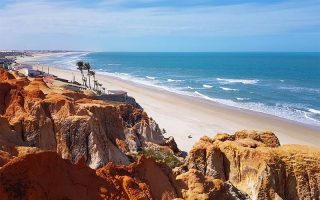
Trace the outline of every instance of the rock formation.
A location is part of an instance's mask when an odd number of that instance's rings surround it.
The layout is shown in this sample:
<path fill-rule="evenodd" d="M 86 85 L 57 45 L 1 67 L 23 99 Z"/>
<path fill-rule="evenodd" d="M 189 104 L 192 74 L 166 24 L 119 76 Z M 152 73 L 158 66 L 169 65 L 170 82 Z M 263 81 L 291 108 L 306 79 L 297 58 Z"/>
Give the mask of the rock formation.
<path fill-rule="evenodd" d="M 86 166 L 81 159 L 79 164 L 73 164 L 68 160 L 64 160 L 54 152 L 41 152 L 39 153 L 29 154 L 14 159 L 0 169 L 0 199 L 85 199 L 132 199 L 136 200 L 153 199 L 165 199 L 169 200 L 178 197 L 178 192 L 174 186 L 175 181 L 174 176 L 170 176 L 170 171 L 166 166 L 156 163 L 151 159 L 143 157 L 136 163 L 125 166 L 116 166 L 111 163 L 103 167 L 98 170 L 94 170 Z"/>
<path fill-rule="evenodd" d="M 0 69 L 0 199 L 151 199 L 231 199 L 271 199 L 320 199 L 320 149 L 301 145 L 280 145 L 278 138 L 272 132 L 239 131 L 232 135 L 226 134 L 217 134 L 214 138 L 203 137 L 194 146 L 185 160 L 177 159 L 179 150 L 173 138 L 164 138 L 156 122 L 137 106 L 123 103 L 99 100 L 85 93 L 63 89 L 62 86 L 48 85 L 40 78 L 29 80 L 16 74 L 11 74 Z M 173 170 L 169 167 L 180 165 Z"/>
<path fill-rule="evenodd" d="M 165 139 L 160 129 L 155 121 L 147 116 L 145 112 L 128 104 L 118 104 L 95 99 L 80 92 L 76 92 L 59 87 L 49 86 L 44 82 L 42 78 L 36 78 L 30 81 L 26 78 L 16 77 L 3 70 L 0 70 L 0 127 L 6 127 L 1 132 L 0 139 L 5 137 L 5 139 L 15 145 L 29 147 L 37 147 L 42 150 L 49 150 L 56 151 L 62 158 L 69 159 L 74 163 L 78 162 L 83 156 L 87 164 L 92 168 L 96 168 L 101 167 L 110 162 L 117 164 L 130 164 L 130 158 L 126 155 L 148 146 L 148 142 L 159 145 L 167 146 L 173 143 L 171 146 L 175 146 L 175 142 L 170 139 Z"/>
<path fill-rule="evenodd" d="M 192 175 L 179 175 L 178 178 L 191 182 L 189 178 L 196 175 L 223 181 L 231 184 L 242 192 L 250 196 L 251 199 L 320 199 L 320 149 L 301 145 L 284 145 L 280 146 L 279 142 L 275 134 L 268 132 L 259 133 L 255 131 L 240 131 L 233 135 L 225 134 L 219 134 L 212 138 L 205 137 L 201 138 L 199 142 L 195 144 L 188 156 L 186 163 L 179 169 L 181 174 L 188 173 Z M 195 194 L 192 184 L 189 184 L 189 188 L 185 189 L 186 198 L 188 193 Z M 211 193 L 205 187 L 203 191 Z"/>

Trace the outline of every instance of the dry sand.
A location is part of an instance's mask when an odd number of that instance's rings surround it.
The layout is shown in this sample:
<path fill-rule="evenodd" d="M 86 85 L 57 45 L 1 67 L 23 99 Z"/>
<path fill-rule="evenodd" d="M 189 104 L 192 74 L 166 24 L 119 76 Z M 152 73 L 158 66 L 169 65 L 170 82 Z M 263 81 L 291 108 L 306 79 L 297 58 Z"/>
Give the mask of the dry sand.
<path fill-rule="evenodd" d="M 128 95 L 133 96 L 149 115 L 157 121 L 160 127 L 165 129 L 167 132 L 164 136 L 173 136 L 178 144 L 179 148 L 185 151 L 189 151 L 195 142 L 201 137 L 206 135 L 211 137 L 220 132 L 232 133 L 236 131 L 245 129 L 262 131 L 269 130 L 274 132 L 280 140 L 281 144 L 303 144 L 316 146 L 320 146 L 320 127 L 312 127 L 277 117 L 265 114 L 242 109 L 239 109 L 208 101 L 192 97 L 188 97 L 155 88 L 133 83 L 128 80 L 124 80 L 109 76 L 97 74 L 96 78 L 106 88 L 110 90 L 117 89 L 128 91 Z M 81 82 L 81 76 L 80 72 L 73 70 L 68 70 L 50 67 L 50 73 L 54 74 L 64 79 L 72 80 L 72 74 L 76 75 L 76 81 Z M 19 59 L 18 62 L 23 62 L 27 59 Z M 189 134 L 193 138 L 188 138 Z"/>

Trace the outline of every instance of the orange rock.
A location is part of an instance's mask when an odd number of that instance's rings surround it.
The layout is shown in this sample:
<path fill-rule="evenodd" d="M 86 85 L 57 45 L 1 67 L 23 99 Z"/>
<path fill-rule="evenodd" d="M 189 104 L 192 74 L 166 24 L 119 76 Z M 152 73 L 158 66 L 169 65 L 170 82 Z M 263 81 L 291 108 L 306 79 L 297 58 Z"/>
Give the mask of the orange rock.
<path fill-rule="evenodd" d="M 4 77 L 0 84 L 0 115 L 8 121 L 9 132 L 15 132 L 15 136 L 20 136 L 20 138 L 16 138 L 16 144 L 19 145 L 37 147 L 44 150 L 52 150 L 58 152 L 62 158 L 70 159 L 74 163 L 78 162 L 80 158 L 84 158 L 87 165 L 93 168 L 101 167 L 109 162 L 113 162 L 117 164 L 129 164 L 130 160 L 126 154 L 131 153 L 135 153 L 139 149 L 146 147 L 150 142 L 160 145 L 167 145 L 167 139 L 164 138 L 160 129 L 154 120 L 150 119 L 145 112 L 130 105 L 122 104 L 113 104 L 100 100 L 96 100 L 80 92 L 71 91 L 65 89 L 62 91 L 56 88 L 51 88 L 44 82 L 42 78 L 36 78 L 31 81 L 24 79 L 16 79 L 7 72 L 0 70 L 0 76 Z M 174 140 L 170 139 L 170 146 L 176 147 Z"/>
<path fill-rule="evenodd" d="M 234 135 L 220 134 L 211 139 L 207 137 L 202 138 L 199 142 L 195 144 L 188 157 L 183 171 L 193 170 L 197 170 L 204 176 L 229 182 L 241 191 L 247 194 L 253 199 L 317 199 L 320 195 L 320 149 L 299 145 L 286 145 L 280 146 L 278 138 L 272 132 L 238 131 Z"/>
<path fill-rule="evenodd" d="M 81 167 L 71 164 L 69 160 L 63 160 L 55 152 L 45 152 L 39 153 L 31 154 L 14 159 L 0 169 L 0 199 L 101 199 L 100 192 L 103 194 L 105 199 L 128 199 L 126 194 L 122 191 L 116 188 L 111 179 L 106 180 L 101 178 L 96 175 L 95 171 L 85 166 Z M 107 191 L 99 191 L 100 188 L 107 188 Z"/>
<path fill-rule="evenodd" d="M 0 68 L 0 81 L 8 80 L 13 79 L 15 79 L 15 77 L 10 73 L 6 71 L 2 68 Z"/>
<path fill-rule="evenodd" d="M 61 159 L 55 152 L 41 152 L 22 156 L 14 159 L 0 169 L 0 199 L 96 199 L 131 199 L 135 200 L 154 199 L 171 199 L 179 197 L 174 186 L 175 181 L 170 171 L 166 166 L 158 164 L 151 160 L 143 158 L 139 161 L 128 166 L 117 166 L 109 163 L 107 166 L 96 171 L 84 165 L 78 164 L 73 164 L 68 160 Z"/>

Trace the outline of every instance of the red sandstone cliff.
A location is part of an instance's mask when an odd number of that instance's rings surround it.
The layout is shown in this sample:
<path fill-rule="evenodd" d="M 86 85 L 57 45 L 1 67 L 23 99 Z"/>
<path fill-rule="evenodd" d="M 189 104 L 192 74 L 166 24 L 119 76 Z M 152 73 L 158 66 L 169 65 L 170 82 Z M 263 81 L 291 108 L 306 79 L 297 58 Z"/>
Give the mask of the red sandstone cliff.
<path fill-rule="evenodd" d="M 155 121 L 149 118 L 145 112 L 130 105 L 97 100 L 84 94 L 46 85 L 42 79 L 29 80 L 9 73 L 0 69 L 0 199 L 172 199 L 176 198 L 193 199 L 320 199 L 320 149 L 299 145 L 280 145 L 276 135 L 270 132 L 241 131 L 234 134 L 218 134 L 213 138 L 203 137 L 196 143 L 183 164 L 172 171 L 169 167 L 144 156 L 136 160 L 138 150 L 151 148 L 156 152 L 179 152 L 173 138 L 165 139 Z"/>
<path fill-rule="evenodd" d="M 7 72 L 0 70 L 0 126 L 5 128 L 1 130 L 0 139 L 3 138 L 14 145 L 32 147 L 36 147 L 42 150 L 52 150 L 58 152 L 62 158 L 70 159 L 74 163 L 83 157 L 88 165 L 93 168 L 101 167 L 110 162 L 118 164 L 129 164 L 130 160 L 126 154 L 135 152 L 139 149 L 147 147 L 149 143 L 161 145 L 165 146 L 170 144 L 175 147 L 174 141 L 165 139 L 161 131 L 155 121 L 148 117 L 146 113 L 139 109 L 127 104 L 119 104 L 93 99 L 84 94 L 52 86 L 48 87 L 44 81 L 40 78 L 29 81 L 28 79 L 16 77 Z"/>
<path fill-rule="evenodd" d="M 0 169 L 0 199 L 85 199 L 133 199 L 137 200 L 152 199 L 172 199 L 178 196 L 178 192 L 175 188 L 175 180 L 166 166 L 155 163 L 153 160 L 142 157 L 138 162 L 127 166 L 116 166 L 111 163 L 96 171 L 88 167 L 83 163 L 73 164 L 68 160 L 64 160 L 54 152 L 42 152 L 22 156 L 14 159 Z"/>
<path fill-rule="evenodd" d="M 270 132 L 240 131 L 233 135 L 225 134 L 219 134 L 213 138 L 203 137 L 194 146 L 190 152 L 184 166 L 179 169 L 178 173 L 182 173 L 176 178 L 183 180 L 187 183 L 193 175 L 188 175 L 190 172 L 216 180 L 218 179 L 226 183 L 230 183 L 244 193 L 250 196 L 251 199 L 320 199 L 320 149 L 301 145 L 280 145 L 276 136 Z M 189 187 L 183 188 L 182 193 L 190 199 L 199 194 L 199 190 L 193 189 L 194 184 L 189 184 Z M 210 197 L 210 189 L 203 189 L 201 193 L 205 193 Z"/>

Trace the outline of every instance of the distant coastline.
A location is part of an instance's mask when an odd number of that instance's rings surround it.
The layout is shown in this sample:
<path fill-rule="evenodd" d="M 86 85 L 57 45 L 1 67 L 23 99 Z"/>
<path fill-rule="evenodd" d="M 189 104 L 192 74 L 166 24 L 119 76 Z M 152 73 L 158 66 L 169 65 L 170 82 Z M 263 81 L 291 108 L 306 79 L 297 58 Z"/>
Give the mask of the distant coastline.
<path fill-rule="evenodd" d="M 98 74 L 102 74 L 134 82 L 140 84 L 153 87 L 182 95 L 200 98 L 238 108 L 260 112 L 313 126 L 320 126 L 320 115 L 316 112 L 320 110 L 320 105 L 318 100 L 320 97 L 320 88 L 316 87 L 320 82 L 317 78 L 317 67 L 320 67 L 316 60 L 318 56 L 310 56 L 310 53 L 268 53 L 240 53 L 190 53 L 124 53 L 114 52 L 106 53 L 100 52 L 96 53 L 90 52 L 72 52 L 64 56 L 61 54 L 54 54 L 56 58 L 50 56 L 50 59 L 42 58 L 39 64 L 71 69 L 75 69 L 75 62 L 80 59 L 89 60 Z M 300 77 L 310 77 L 306 80 L 300 80 L 299 74 L 305 74 Z M 223 65 L 213 71 L 210 66 L 218 66 Z M 306 66 L 310 70 L 309 75 L 304 69 Z M 220 60 L 227 60 L 227 62 L 220 63 Z M 229 66 L 230 70 L 224 70 Z M 256 61 L 261 64 L 255 64 Z M 280 68 L 277 66 L 284 66 Z"/>
<path fill-rule="evenodd" d="M 276 132 L 282 144 L 292 143 L 319 146 L 318 141 L 320 131 L 320 127 L 304 124 L 267 114 L 234 107 L 197 97 L 183 95 L 146 85 L 135 83 L 130 80 L 124 80 L 119 78 L 98 73 L 97 77 L 106 88 L 111 89 L 121 89 L 126 91 L 138 101 L 150 116 L 154 118 L 167 132 L 167 136 L 173 136 L 181 149 L 186 151 L 190 150 L 195 141 L 204 135 L 211 135 L 217 132 L 233 132 L 241 129 L 270 130 Z M 76 75 L 76 79 L 80 81 L 80 76 L 78 71 L 62 68 L 55 66 L 50 66 L 50 72 L 71 81 L 72 74 Z M 53 55 L 51 54 L 42 54 L 29 59 L 26 58 L 18 59 L 18 62 L 34 62 L 34 59 L 43 58 L 45 59 Z M 190 134 L 192 138 L 186 138 Z"/>

